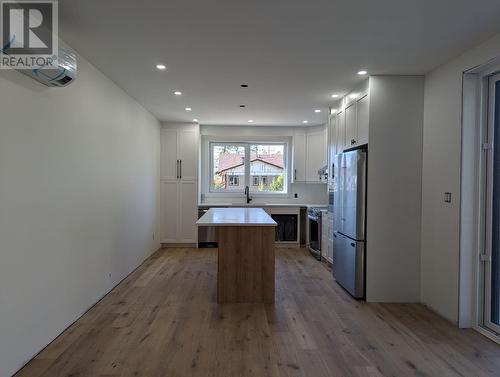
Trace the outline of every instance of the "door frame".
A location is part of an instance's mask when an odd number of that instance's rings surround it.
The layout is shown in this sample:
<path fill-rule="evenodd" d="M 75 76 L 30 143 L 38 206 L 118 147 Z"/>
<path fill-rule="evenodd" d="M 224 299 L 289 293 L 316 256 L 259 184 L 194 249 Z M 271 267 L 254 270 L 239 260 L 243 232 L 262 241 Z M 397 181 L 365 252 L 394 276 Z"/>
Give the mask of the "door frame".
<path fill-rule="evenodd" d="M 487 104 L 487 121 L 485 127 L 485 137 L 484 142 L 485 147 L 483 147 L 485 163 L 483 169 L 484 178 L 483 181 L 484 202 L 482 214 L 484 217 L 484 225 L 482 231 L 482 236 L 484 244 L 484 253 L 482 259 L 484 263 L 482 280 L 484 285 L 483 292 L 483 325 L 498 334 L 500 334 L 500 325 L 496 324 L 491 321 L 491 288 L 492 266 L 493 208 L 493 182 L 494 170 L 493 161 L 494 157 L 495 117 L 495 105 L 496 96 L 495 87 L 497 82 L 500 82 L 500 73 L 496 73 L 488 77 L 487 84 L 488 97 Z"/>

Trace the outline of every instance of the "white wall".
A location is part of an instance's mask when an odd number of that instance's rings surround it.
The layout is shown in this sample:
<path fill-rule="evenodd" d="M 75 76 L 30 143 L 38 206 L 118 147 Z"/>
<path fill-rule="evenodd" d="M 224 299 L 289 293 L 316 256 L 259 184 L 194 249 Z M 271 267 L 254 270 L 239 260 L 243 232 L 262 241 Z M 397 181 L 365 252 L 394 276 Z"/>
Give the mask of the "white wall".
<path fill-rule="evenodd" d="M 420 247 L 422 136 L 423 122 L 423 76 L 371 76 L 369 85 L 370 89 L 369 131 L 367 233 L 367 301 L 378 302 L 418 302 L 420 298 Z"/>
<path fill-rule="evenodd" d="M 257 140 L 264 138 L 267 140 L 274 140 L 287 141 L 289 144 L 289 168 L 291 163 L 292 153 L 292 138 L 295 131 L 309 131 L 313 130 L 324 129 L 325 126 L 295 127 L 289 127 L 279 126 L 273 127 L 251 126 L 214 126 L 202 125 L 200 131 L 203 139 L 201 149 L 201 180 L 200 188 L 201 192 L 207 192 L 209 179 L 208 175 L 209 167 L 209 159 L 203 157 L 208 155 L 208 139 L 212 137 L 224 139 L 225 138 L 236 140 L 241 139 L 242 141 Z M 307 204 L 328 205 L 328 191 L 326 183 L 307 183 L 297 182 L 291 184 L 289 195 L 285 196 L 273 197 L 266 196 L 260 197 L 254 195 L 252 204 L 267 203 L 288 203 L 300 205 Z M 225 203 L 229 202 L 231 203 L 244 202 L 245 198 L 240 194 L 230 197 L 227 193 L 222 197 L 204 197 L 203 204 Z M 293 196 L 297 193 L 297 199 Z"/>
<path fill-rule="evenodd" d="M 159 247 L 158 241 L 153 241 L 153 232 L 158 236 L 159 180 L 159 124 L 155 118 L 85 60 L 79 57 L 79 77 L 69 88 L 47 88 L 17 72 L 4 70 L 0 74 L 0 340 L 0 376 L 10 376 L 67 327 Z"/>
<path fill-rule="evenodd" d="M 421 269 L 421 300 L 425 304 L 453 322 L 458 322 L 459 290 L 460 211 L 460 197 L 462 111 L 462 84 L 463 72 L 487 62 L 500 54 L 500 34 L 499 34 L 431 72 L 426 76 L 425 84 L 423 157 Z M 453 192 L 453 200 L 450 205 L 443 202 L 443 193 L 447 191 Z"/>

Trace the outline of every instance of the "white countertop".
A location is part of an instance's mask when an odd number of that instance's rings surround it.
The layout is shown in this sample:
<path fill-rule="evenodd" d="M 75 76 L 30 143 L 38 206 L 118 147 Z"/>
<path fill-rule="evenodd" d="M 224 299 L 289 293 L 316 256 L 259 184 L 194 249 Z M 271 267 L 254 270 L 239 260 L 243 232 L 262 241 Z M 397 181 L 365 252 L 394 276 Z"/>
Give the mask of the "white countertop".
<path fill-rule="evenodd" d="M 328 207 L 328 204 L 311 204 L 289 203 L 256 203 L 252 204 L 252 203 L 248 204 L 242 203 L 199 203 L 198 206 L 201 207 L 208 207 L 206 208 L 215 207 L 226 207 L 231 208 L 238 207 L 247 208 L 278 207 L 284 207 L 305 208 L 316 207 L 320 208 L 324 207 Z"/>
<path fill-rule="evenodd" d="M 278 224 L 261 208 L 210 208 L 196 223 L 197 226 L 275 226 Z"/>

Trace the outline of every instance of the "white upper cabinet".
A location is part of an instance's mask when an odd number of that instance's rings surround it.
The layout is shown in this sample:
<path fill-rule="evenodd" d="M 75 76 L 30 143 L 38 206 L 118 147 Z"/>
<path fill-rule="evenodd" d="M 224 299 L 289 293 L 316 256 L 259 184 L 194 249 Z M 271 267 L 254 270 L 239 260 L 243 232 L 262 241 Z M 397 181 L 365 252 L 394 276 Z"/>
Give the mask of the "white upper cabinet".
<path fill-rule="evenodd" d="M 162 127 L 161 132 L 161 180 L 173 180 L 177 179 L 190 180 L 197 180 L 197 165 L 198 145 L 199 131 L 191 126 L 187 125 L 185 130 L 180 127 Z"/>
<path fill-rule="evenodd" d="M 306 133 L 295 132 L 293 140 L 293 161 L 292 182 L 306 182 Z"/>
<path fill-rule="evenodd" d="M 369 125 L 369 96 L 365 95 L 357 101 L 357 145 L 362 145 L 368 143 L 368 139 L 369 131 L 368 133 Z"/>
<path fill-rule="evenodd" d="M 337 120 L 337 135 L 336 152 L 337 154 L 342 152 L 344 150 L 346 137 L 345 136 L 345 115 L 344 111 L 340 111 L 336 116 Z"/>
<path fill-rule="evenodd" d="M 170 129 L 162 127 L 161 132 L 161 180 L 176 180 L 178 176 L 178 153 L 177 149 L 178 141 L 177 135 L 178 133 L 176 129 Z"/>
<path fill-rule="evenodd" d="M 345 108 L 334 115 L 337 133 L 336 134 L 336 146 L 330 148 L 330 153 L 332 153 L 332 148 L 337 155 L 345 150 L 369 143 L 368 142 L 369 134 L 369 97 L 367 93 L 363 93 L 357 100 L 348 99 L 352 102 L 347 102 L 347 98 L 343 100 L 346 101 Z"/>
<path fill-rule="evenodd" d="M 325 166 L 328 160 L 327 151 L 329 147 L 328 138 L 328 131 L 327 127 L 319 127 L 302 128 L 294 132 L 293 141 L 293 161 L 292 182 L 323 183 L 327 183 L 318 174 L 318 170 Z"/>
<path fill-rule="evenodd" d="M 179 146 L 179 174 L 181 179 L 186 180 L 196 180 L 197 176 L 197 163 L 198 135 L 198 131 L 193 129 L 188 130 L 180 130 L 178 134 L 179 140 L 178 144 Z"/>
<path fill-rule="evenodd" d="M 306 152 L 307 150 L 306 159 L 306 182 L 317 183 L 326 182 L 318 175 L 318 170 L 325 166 L 327 162 L 326 143 L 325 131 L 326 130 L 322 129 L 317 131 L 307 133 L 306 141 Z"/>
<path fill-rule="evenodd" d="M 357 119 L 356 102 L 354 102 L 347 107 L 346 106 L 345 113 L 345 140 L 344 149 L 348 149 L 357 144 Z"/>
<path fill-rule="evenodd" d="M 333 181 L 332 177 L 333 169 L 333 165 L 335 158 L 336 153 L 337 155 L 338 131 L 338 126 L 339 120 L 336 115 L 331 115 L 329 119 L 329 127 L 328 144 L 329 142 L 328 149 L 328 181 L 329 189 L 333 191 Z"/>

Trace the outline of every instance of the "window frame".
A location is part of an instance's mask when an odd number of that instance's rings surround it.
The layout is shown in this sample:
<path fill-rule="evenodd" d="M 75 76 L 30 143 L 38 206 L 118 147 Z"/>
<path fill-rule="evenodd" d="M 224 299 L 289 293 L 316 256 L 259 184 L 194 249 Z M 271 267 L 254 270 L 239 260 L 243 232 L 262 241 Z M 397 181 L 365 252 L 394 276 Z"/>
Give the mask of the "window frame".
<path fill-rule="evenodd" d="M 207 149 L 205 153 L 208 153 L 209 160 L 208 163 L 208 171 L 205 177 L 206 181 L 205 185 L 204 196 L 209 197 L 223 197 L 238 196 L 244 193 L 245 186 L 254 187 L 250 172 L 250 164 L 246 162 L 250 160 L 250 145 L 282 145 L 284 148 L 284 192 L 277 192 L 267 191 L 263 192 L 251 191 L 252 197 L 278 197 L 289 198 L 291 190 L 290 159 L 290 140 L 274 139 L 272 137 L 248 141 L 242 141 L 237 139 L 215 138 L 207 139 Z M 244 176 L 246 184 L 241 186 L 241 190 L 215 190 L 213 186 L 214 157 L 213 152 L 214 146 L 243 146 L 245 150 L 245 172 Z M 261 179 L 258 180 L 260 185 Z"/>
<path fill-rule="evenodd" d="M 239 176 L 234 174 L 229 176 L 229 186 L 239 186 Z"/>

